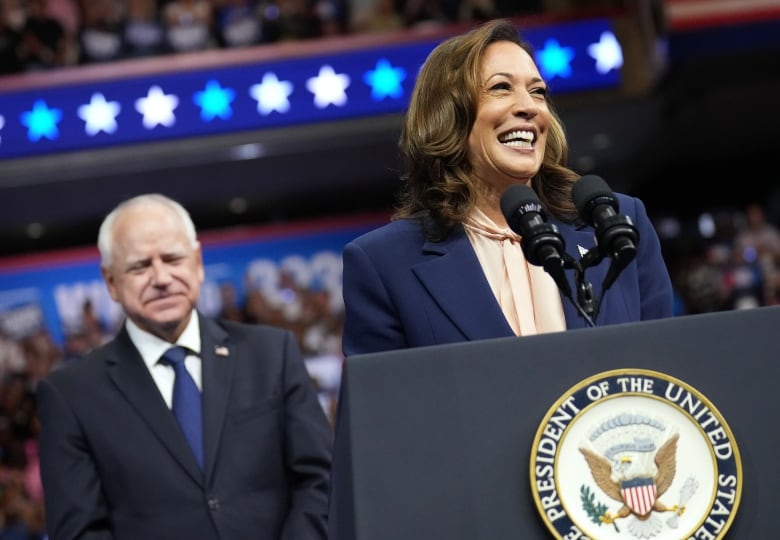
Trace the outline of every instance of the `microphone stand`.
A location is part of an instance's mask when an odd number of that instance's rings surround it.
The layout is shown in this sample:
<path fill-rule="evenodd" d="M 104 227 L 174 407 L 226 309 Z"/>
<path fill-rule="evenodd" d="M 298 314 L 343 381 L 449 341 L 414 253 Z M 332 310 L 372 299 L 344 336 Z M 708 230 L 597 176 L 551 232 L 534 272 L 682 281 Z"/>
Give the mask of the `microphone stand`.
<path fill-rule="evenodd" d="M 606 257 L 599 245 L 589 250 L 578 260 L 564 252 L 562 258 L 558 256 L 551 256 L 544 259 L 541 264 L 552 277 L 564 295 L 572 304 L 580 315 L 590 327 L 596 327 L 595 323 L 605 291 L 612 285 L 620 273 L 635 257 L 636 251 L 631 245 L 622 246 L 611 258 L 611 263 L 602 285 L 601 296 L 597 298 L 594 296 L 592 284 L 585 279 L 585 270 L 600 263 Z M 564 269 L 570 269 L 574 270 L 577 295 L 575 299 L 564 274 Z"/>
<path fill-rule="evenodd" d="M 595 320 L 595 303 L 592 290 L 592 285 L 584 280 L 584 271 L 585 267 L 582 263 L 584 256 L 579 262 L 567 254 L 564 254 L 564 267 L 568 269 L 573 269 L 575 273 L 575 279 L 577 286 L 577 299 L 575 300 L 571 294 L 566 295 L 577 310 L 580 315 L 590 327 L 595 327 L 594 318 Z"/>
<path fill-rule="evenodd" d="M 620 273 L 636 256 L 636 248 L 630 245 L 620 247 L 613 256 L 602 286 L 601 295 L 598 299 L 593 296 L 592 285 L 584 279 L 584 271 L 589 267 L 599 264 L 605 256 L 601 249 L 597 246 L 584 254 L 580 260 L 574 262 L 575 275 L 578 287 L 578 294 L 579 302 L 584 306 L 583 308 L 593 320 L 597 318 L 605 291 L 613 284 Z"/>
<path fill-rule="evenodd" d="M 586 281 L 584 275 L 586 269 L 597 264 L 603 259 L 603 255 L 598 248 L 594 248 L 585 253 L 575 267 L 575 275 L 578 288 L 578 294 L 579 300 L 584 307 L 583 308 L 594 321 L 597 316 L 599 301 L 594 297 L 592 284 Z"/>

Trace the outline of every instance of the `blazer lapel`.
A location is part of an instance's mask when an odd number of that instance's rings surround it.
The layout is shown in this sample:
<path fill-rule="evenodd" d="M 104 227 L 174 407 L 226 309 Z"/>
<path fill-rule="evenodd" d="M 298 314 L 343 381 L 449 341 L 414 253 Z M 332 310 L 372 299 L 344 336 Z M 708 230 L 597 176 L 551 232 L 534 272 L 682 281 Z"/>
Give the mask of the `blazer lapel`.
<path fill-rule="evenodd" d="M 565 224 L 552 218 L 550 222 L 556 224 L 564 239 L 566 252 L 578 262 L 586 252 L 596 248 L 596 244 L 593 227 L 584 227 L 576 228 L 572 225 Z M 584 281 L 591 284 L 594 298 L 598 299 L 601 294 L 601 286 L 606 274 L 607 265 L 602 262 L 601 264 L 584 269 L 583 276 Z M 568 329 L 581 328 L 588 326 L 584 319 L 568 299 L 564 299 L 564 313 Z M 577 300 L 578 286 L 574 270 L 567 272 L 574 300 Z"/>
<path fill-rule="evenodd" d="M 426 242 L 422 250 L 425 255 L 436 255 L 414 266 L 413 270 L 432 298 L 451 321 L 470 340 L 474 340 L 515 335 L 505 318 L 484 274 L 474 251 L 462 227 L 444 242 Z"/>
<path fill-rule="evenodd" d="M 168 408 L 140 355 L 123 328 L 113 343 L 113 347 L 108 350 L 106 362 L 109 377 L 131 405 L 145 421 L 155 435 L 196 482 L 202 483 L 202 474 L 174 416 Z"/>
<path fill-rule="evenodd" d="M 239 351 L 229 345 L 227 332 L 215 322 L 200 315 L 203 399 L 204 407 L 204 434 L 206 479 L 210 478 L 213 471 L 228 405 L 231 385 Z"/>
<path fill-rule="evenodd" d="M 485 277 L 475 253 L 462 227 L 443 242 L 426 242 L 422 252 L 428 258 L 414 266 L 414 271 L 433 299 L 459 330 L 470 340 L 514 335 L 501 310 Z M 566 252 L 576 260 L 580 260 L 585 252 L 596 247 L 595 236 L 592 227 L 576 227 L 551 218 L 550 222 L 556 225 L 564 238 Z M 585 269 L 583 279 L 592 285 L 594 298 L 599 298 L 609 262 L 603 261 L 599 264 Z M 572 302 L 561 294 L 567 328 L 574 329 L 589 326 Z M 571 288 L 574 302 L 578 300 L 577 296 L 578 286 L 574 270 L 568 270 L 567 275 Z"/>

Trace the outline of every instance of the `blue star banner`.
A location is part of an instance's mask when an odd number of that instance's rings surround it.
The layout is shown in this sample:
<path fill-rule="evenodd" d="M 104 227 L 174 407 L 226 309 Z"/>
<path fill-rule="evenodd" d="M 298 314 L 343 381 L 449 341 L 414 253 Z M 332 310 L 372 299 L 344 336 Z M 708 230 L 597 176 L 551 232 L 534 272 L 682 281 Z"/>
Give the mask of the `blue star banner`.
<path fill-rule="evenodd" d="M 0 160 L 113 146 L 335 121 L 404 112 L 417 72 L 427 56 L 440 40 L 433 40 L 350 50 L 337 54 L 317 55 L 185 71 L 165 72 L 27 90 L 4 92 L 0 80 Z M 533 45 L 539 67 L 553 94 L 608 89 L 619 87 L 623 59 L 621 47 L 607 18 L 522 29 L 522 36 Z"/>

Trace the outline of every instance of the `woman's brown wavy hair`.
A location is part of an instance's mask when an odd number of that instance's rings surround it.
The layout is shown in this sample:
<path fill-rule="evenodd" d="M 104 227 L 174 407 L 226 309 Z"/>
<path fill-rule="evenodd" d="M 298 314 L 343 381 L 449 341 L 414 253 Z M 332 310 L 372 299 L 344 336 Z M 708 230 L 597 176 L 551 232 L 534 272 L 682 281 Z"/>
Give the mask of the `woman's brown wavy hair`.
<path fill-rule="evenodd" d="M 533 57 L 532 47 L 521 38 L 517 28 L 508 20 L 496 18 L 464 34 L 447 39 L 436 47 L 427 58 L 418 75 L 398 143 L 406 168 L 401 178 L 402 187 L 393 219 L 428 216 L 426 234 L 430 240 L 441 240 L 458 224 L 463 222 L 476 203 L 471 177 L 472 167 L 468 159 L 468 138 L 475 120 L 480 84 L 480 69 L 485 50 L 491 43 L 502 41 L 516 43 Z M 548 99 L 552 120 L 547 139 L 543 163 L 531 183 L 548 213 L 565 221 L 576 221 L 576 211 L 571 200 L 571 185 L 580 176 L 567 167 L 568 147 L 563 125 Z"/>

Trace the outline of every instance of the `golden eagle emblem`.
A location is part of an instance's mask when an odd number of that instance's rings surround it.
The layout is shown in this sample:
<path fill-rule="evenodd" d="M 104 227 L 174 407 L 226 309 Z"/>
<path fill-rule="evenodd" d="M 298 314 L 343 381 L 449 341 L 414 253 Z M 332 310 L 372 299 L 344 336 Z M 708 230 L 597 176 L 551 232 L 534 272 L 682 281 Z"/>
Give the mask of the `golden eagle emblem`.
<path fill-rule="evenodd" d="M 607 496 L 622 504 L 614 514 L 604 505 L 593 506 L 586 498 L 593 499 L 592 495 L 584 488 L 583 501 L 589 514 L 603 524 L 611 524 L 617 529 L 616 519 L 632 518 L 627 525 L 636 538 L 650 538 L 662 531 L 663 523 L 653 513 L 674 512 L 674 516 L 666 524 L 674 529 L 677 525 L 677 516 L 681 516 L 685 509 L 684 505 L 696 489 L 696 481 L 690 477 L 681 490 L 679 503 L 671 506 L 664 504 L 660 499 L 672 485 L 676 473 L 678 434 L 673 434 L 661 442 L 666 428 L 658 421 L 643 416 L 625 413 L 602 424 L 590 435 L 590 443 L 601 452 L 585 447 L 579 448 L 587 463 L 594 481 Z"/>

